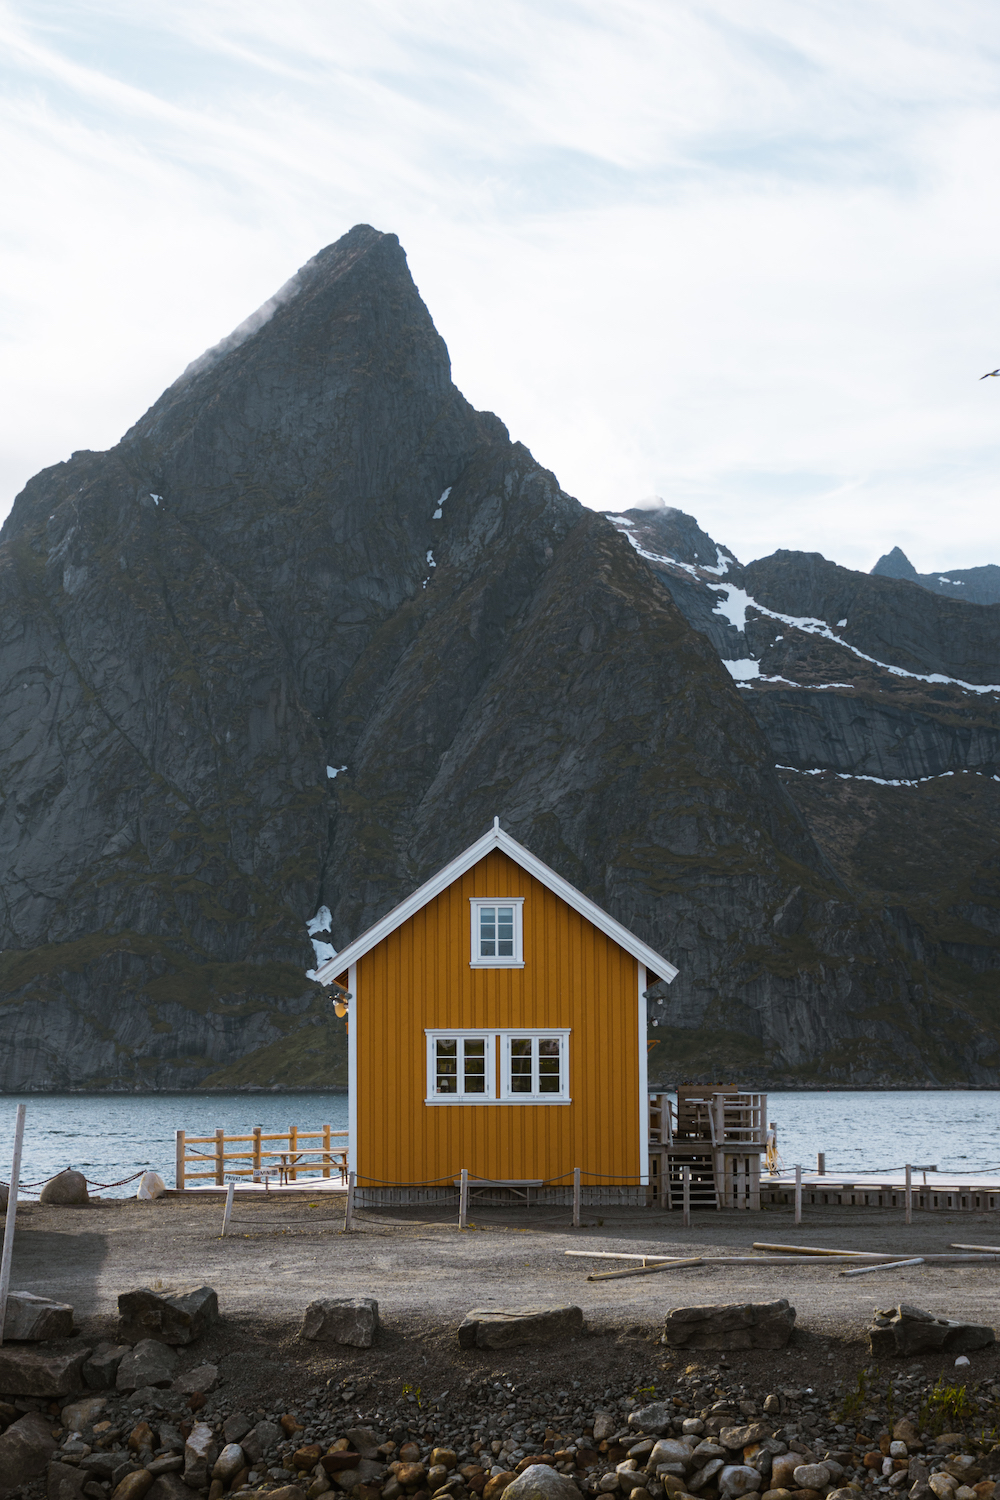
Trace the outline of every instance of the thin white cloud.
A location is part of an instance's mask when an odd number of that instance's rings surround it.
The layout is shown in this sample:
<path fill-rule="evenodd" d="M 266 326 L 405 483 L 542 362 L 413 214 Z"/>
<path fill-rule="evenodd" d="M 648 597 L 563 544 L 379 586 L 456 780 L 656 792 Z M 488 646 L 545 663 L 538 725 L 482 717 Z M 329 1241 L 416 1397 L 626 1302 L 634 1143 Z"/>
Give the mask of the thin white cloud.
<path fill-rule="evenodd" d="M 653 492 L 694 512 L 704 526 L 745 559 L 782 545 L 806 547 L 863 567 L 898 540 L 922 569 L 1000 560 L 996 499 L 1000 383 L 977 379 L 999 361 L 996 182 L 1000 88 L 1000 21 L 987 3 L 821 3 L 649 0 L 468 3 L 464 0 L 288 0 L 279 8 L 259 0 L 9 1 L 0 5 L 0 184 L 7 209 L 0 258 L 5 433 L 0 480 L 7 502 L 33 471 L 79 447 L 107 447 L 187 364 L 258 308 L 321 246 L 362 220 L 399 234 L 469 399 L 498 413 L 586 504 L 622 508 Z"/>

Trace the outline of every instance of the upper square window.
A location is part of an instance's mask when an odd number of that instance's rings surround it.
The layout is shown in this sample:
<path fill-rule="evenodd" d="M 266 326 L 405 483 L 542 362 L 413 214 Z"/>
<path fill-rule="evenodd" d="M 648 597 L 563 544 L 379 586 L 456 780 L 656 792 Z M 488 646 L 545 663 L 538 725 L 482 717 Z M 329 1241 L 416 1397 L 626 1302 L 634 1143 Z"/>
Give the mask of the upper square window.
<path fill-rule="evenodd" d="M 471 966 L 523 967 L 522 911 L 524 897 L 510 898 L 471 898 Z"/>

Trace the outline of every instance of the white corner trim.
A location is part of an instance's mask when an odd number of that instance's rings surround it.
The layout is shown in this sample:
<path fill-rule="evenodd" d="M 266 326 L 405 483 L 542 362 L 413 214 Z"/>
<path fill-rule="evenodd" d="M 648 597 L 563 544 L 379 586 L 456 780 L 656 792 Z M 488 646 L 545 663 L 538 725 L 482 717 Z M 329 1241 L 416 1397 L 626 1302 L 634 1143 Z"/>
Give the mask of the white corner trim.
<path fill-rule="evenodd" d="M 645 993 L 647 986 L 645 965 L 639 963 L 638 968 L 638 1049 L 639 1121 L 640 1185 L 646 1186 L 649 1182 L 649 1112 L 648 1089 L 647 1008 Z"/>
<path fill-rule="evenodd" d="M 357 967 L 355 962 L 349 966 L 349 991 L 354 998 L 348 1010 L 348 1101 L 349 1107 L 348 1130 L 348 1170 L 357 1173 L 358 1153 L 358 1092 L 357 1069 L 358 1043 L 357 1032 L 360 1016 L 360 1005 L 357 988 Z"/>
<path fill-rule="evenodd" d="M 497 819 L 491 829 L 346 947 L 334 958 L 316 968 L 314 978 L 326 985 L 356 962 L 494 849 L 502 851 L 632 956 L 666 982 L 672 982 L 679 970 L 665 958 L 656 952 L 500 828 Z M 351 993 L 357 993 L 351 983 Z"/>

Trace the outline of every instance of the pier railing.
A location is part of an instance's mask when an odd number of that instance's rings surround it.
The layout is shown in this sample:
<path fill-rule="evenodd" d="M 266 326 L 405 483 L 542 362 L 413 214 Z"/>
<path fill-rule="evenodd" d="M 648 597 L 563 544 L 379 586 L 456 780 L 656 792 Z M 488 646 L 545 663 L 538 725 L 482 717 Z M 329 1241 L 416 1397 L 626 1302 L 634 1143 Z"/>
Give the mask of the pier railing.
<path fill-rule="evenodd" d="M 175 1161 L 175 1186 L 182 1191 L 190 1182 L 213 1182 L 221 1187 L 230 1179 L 245 1178 L 252 1182 L 267 1182 L 275 1178 L 282 1183 L 318 1177 L 328 1179 L 335 1174 L 344 1182 L 347 1176 L 347 1131 L 333 1131 L 328 1124 L 317 1131 L 304 1131 L 293 1125 L 284 1133 L 266 1133 L 262 1127 L 254 1127 L 249 1135 L 227 1135 L 221 1126 L 209 1137 L 190 1136 L 183 1130 L 176 1130 Z"/>

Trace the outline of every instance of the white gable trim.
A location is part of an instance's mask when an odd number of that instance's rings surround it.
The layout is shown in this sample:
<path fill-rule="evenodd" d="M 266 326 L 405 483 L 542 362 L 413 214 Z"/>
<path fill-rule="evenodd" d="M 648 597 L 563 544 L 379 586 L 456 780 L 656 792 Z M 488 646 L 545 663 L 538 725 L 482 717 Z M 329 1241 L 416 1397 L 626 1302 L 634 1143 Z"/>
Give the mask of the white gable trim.
<path fill-rule="evenodd" d="M 499 818 L 494 818 L 494 827 L 334 957 L 316 968 L 314 978 L 324 984 L 329 984 L 494 849 L 502 851 L 658 977 L 670 983 L 677 976 L 677 968 L 643 942 L 499 827 Z"/>

